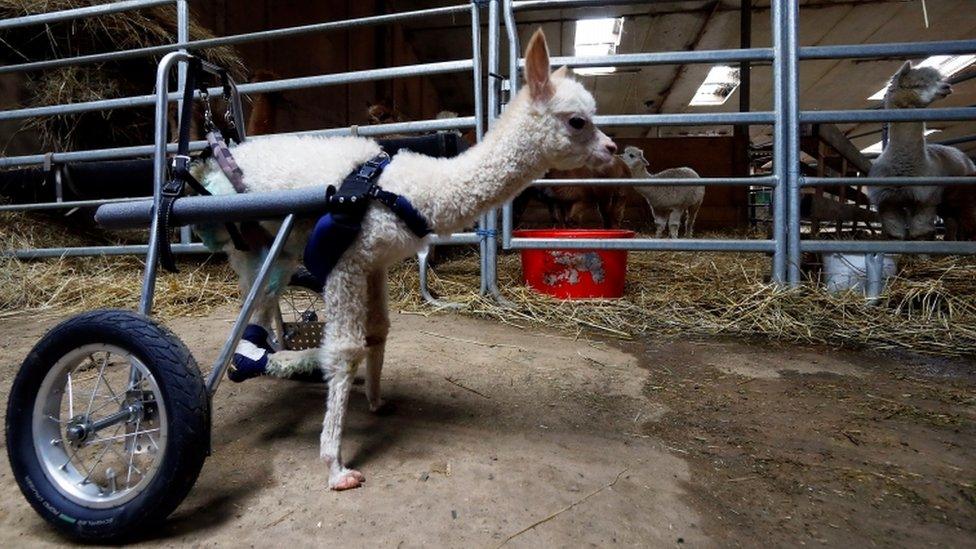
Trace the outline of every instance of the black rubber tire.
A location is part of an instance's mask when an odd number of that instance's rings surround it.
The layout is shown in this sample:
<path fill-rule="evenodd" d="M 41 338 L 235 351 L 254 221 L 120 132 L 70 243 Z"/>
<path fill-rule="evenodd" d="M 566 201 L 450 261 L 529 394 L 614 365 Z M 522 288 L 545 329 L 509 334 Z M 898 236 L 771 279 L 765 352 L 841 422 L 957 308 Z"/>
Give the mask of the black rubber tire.
<path fill-rule="evenodd" d="M 289 286 L 303 287 L 317 293 L 322 294 L 324 283 L 321 281 L 305 268 L 300 266 L 292 276 L 289 282 Z"/>
<path fill-rule="evenodd" d="M 97 310 L 73 317 L 50 330 L 35 346 L 24 361 L 13 383 L 8 401 L 6 420 L 6 440 L 8 456 L 14 477 L 28 501 L 41 516 L 60 531 L 77 540 L 104 542 L 128 541 L 151 533 L 183 500 L 195 482 L 209 451 L 210 405 L 204 382 L 196 362 L 184 344 L 169 330 L 145 316 L 130 311 L 112 310 Z M 164 456 L 152 481 L 134 498 L 116 507 L 97 509 L 83 506 L 65 497 L 45 474 L 33 446 L 32 411 L 43 379 L 60 358 L 75 348 L 92 343 L 102 343 L 120 347 L 139 359 L 152 373 L 160 389 L 168 419 L 167 441 Z"/>

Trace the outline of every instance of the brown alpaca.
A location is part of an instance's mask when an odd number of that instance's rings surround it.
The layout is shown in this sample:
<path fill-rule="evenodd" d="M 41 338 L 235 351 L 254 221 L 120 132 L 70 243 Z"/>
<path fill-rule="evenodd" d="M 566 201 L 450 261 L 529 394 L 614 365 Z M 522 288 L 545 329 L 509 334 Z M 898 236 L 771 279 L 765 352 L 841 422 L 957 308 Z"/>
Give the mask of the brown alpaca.
<path fill-rule="evenodd" d="M 939 214 L 944 220 L 946 229 L 945 240 L 954 240 L 971 241 L 976 240 L 976 187 L 972 186 L 959 185 L 955 186 L 945 186 L 943 194 L 943 200 L 939 207 Z M 976 175 L 975 171 L 969 175 Z"/>
<path fill-rule="evenodd" d="M 595 205 L 601 218 L 604 228 L 617 228 L 621 224 L 626 205 L 626 188 L 621 186 L 581 186 L 556 186 L 543 188 L 544 194 L 555 202 L 557 222 L 564 227 L 573 224 L 577 224 L 584 208 Z M 570 170 L 551 170 L 546 177 L 550 179 L 606 179 L 631 178 L 631 173 L 626 163 L 619 156 L 614 156 L 611 162 L 598 169 L 583 167 Z"/>
<path fill-rule="evenodd" d="M 367 102 L 366 106 L 367 122 L 368 125 L 390 124 L 395 123 L 409 121 L 398 109 L 394 101 L 389 98 L 385 98 L 376 103 L 371 103 Z"/>
<path fill-rule="evenodd" d="M 278 130 L 277 114 L 284 97 L 281 92 L 271 92 L 254 95 L 252 99 L 252 106 L 246 128 L 246 135 L 262 135 L 274 133 Z M 262 69 L 255 72 L 250 82 L 264 82 L 278 79 L 277 75 L 271 71 Z"/>

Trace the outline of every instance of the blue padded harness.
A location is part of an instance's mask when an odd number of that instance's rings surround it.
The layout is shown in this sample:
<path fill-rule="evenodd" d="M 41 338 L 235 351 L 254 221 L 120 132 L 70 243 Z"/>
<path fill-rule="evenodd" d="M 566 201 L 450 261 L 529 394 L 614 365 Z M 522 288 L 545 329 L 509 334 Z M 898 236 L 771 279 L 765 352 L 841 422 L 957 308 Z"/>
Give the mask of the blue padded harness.
<path fill-rule="evenodd" d="M 304 251 L 304 262 L 308 270 L 323 284 L 345 251 L 352 245 L 362 228 L 362 223 L 371 199 L 376 199 L 388 208 L 420 239 L 431 233 L 426 218 L 404 197 L 382 189 L 375 183 L 391 160 L 386 152 L 380 154 L 363 164 L 344 179 L 339 189 L 331 185 L 327 189 L 327 213 L 318 220 Z"/>

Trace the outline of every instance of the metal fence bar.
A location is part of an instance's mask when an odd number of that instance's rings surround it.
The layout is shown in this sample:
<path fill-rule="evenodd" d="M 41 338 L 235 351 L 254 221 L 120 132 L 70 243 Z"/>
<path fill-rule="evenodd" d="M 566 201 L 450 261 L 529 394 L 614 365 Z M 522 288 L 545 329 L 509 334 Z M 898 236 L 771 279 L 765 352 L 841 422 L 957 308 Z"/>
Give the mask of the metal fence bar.
<path fill-rule="evenodd" d="M 800 286 L 801 280 L 800 266 L 801 262 L 800 240 L 801 236 L 800 188 L 800 154 L 798 44 L 798 32 L 799 0 L 782 0 L 779 12 L 780 18 L 778 24 L 783 27 L 779 38 L 783 41 L 781 52 L 782 56 L 776 60 L 781 68 L 783 91 L 785 101 L 783 116 L 786 138 L 782 155 L 778 151 L 774 164 L 785 164 L 785 180 L 780 180 L 787 192 L 787 282 L 792 287 Z"/>
<path fill-rule="evenodd" d="M 768 176 L 763 177 L 721 177 L 688 179 L 684 178 L 616 178 L 594 179 L 541 179 L 533 181 L 532 186 L 538 187 L 559 186 L 623 186 L 646 187 L 673 186 L 755 186 L 776 187 L 776 177 Z"/>
<path fill-rule="evenodd" d="M 8 204 L 0 205 L 0 212 L 9 211 L 30 211 L 43 210 L 66 209 L 85 207 L 98 206 L 103 204 L 144 200 L 152 197 L 133 197 L 129 198 L 101 199 L 37 203 L 27 204 Z"/>
<path fill-rule="evenodd" d="M 468 10 L 468 4 L 373 16 L 277 29 L 220 37 L 190 41 L 185 44 L 185 48 L 196 51 L 209 48 L 291 37 L 295 36 L 355 28 L 441 15 L 452 15 L 464 13 Z M 0 74 L 47 69 L 70 65 L 74 66 L 165 54 L 182 49 L 180 44 L 166 44 L 113 52 L 106 52 L 72 57 L 38 61 L 0 67 Z M 156 3 L 171 3 L 176 0 L 167 0 Z"/>
<path fill-rule="evenodd" d="M 801 186 L 807 187 L 826 186 L 855 186 L 859 185 L 872 186 L 900 186 L 963 185 L 976 185 L 976 176 L 960 176 L 950 177 L 892 177 L 888 178 L 882 177 L 805 177 L 801 179 Z"/>
<path fill-rule="evenodd" d="M 45 248 L 33 249 L 23 249 L 8 251 L 0 251 L 0 255 L 20 259 L 35 259 L 69 257 L 129 255 L 147 255 L 149 245 L 118 245 L 116 246 L 100 246 Z M 192 253 L 213 253 L 202 244 L 172 244 L 173 253 L 185 254 Z"/>
<path fill-rule="evenodd" d="M 703 251 L 726 252 L 773 252 L 776 248 L 773 240 L 724 240 L 702 239 L 624 239 L 528 238 L 514 237 L 511 243 L 512 249 L 607 250 L 662 251 Z"/>
<path fill-rule="evenodd" d="M 565 65 L 571 67 L 599 67 L 611 65 L 617 67 L 645 66 L 675 64 L 707 64 L 728 62 L 728 63 L 748 61 L 771 61 L 773 57 L 773 48 L 752 48 L 745 49 L 702 50 L 686 51 L 672 51 L 649 53 L 615 54 L 611 55 L 578 57 L 574 56 L 559 56 L 551 58 L 551 65 L 556 67 Z M 519 66 L 524 68 L 524 59 L 519 59 Z"/>
<path fill-rule="evenodd" d="M 958 107 L 954 108 L 898 109 L 842 110 L 800 111 L 800 123 L 836 123 L 859 122 L 895 122 L 918 121 L 959 121 L 976 120 L 976 107 Z"/>
<path fill-rule="evenodd" d="M 104 4 L 77 8 L 46 13 L 42 13 L 0 20 L 0 31 L 25 26 L 51 23 L 87 17 L 111 14 L 131 10 L 153 7 L 172 3 L 176 0 L 125 0 Z"/>
<path fill-rule="evenodd" d="M 785 90 L 786 73 L 782 60 L 785 54 L 785 42 L 783 25 L 780 24 L 782 7 L 780 2 L 773 1 L 771 5 L 770 23 L 773 35 L 772 40 L 775 57 L 772 65 L 773 71 L 773 110 L 775 118 L 773 141 L 774 164 L 773 168 L 776 184 L 773 194 L 773 230 L 774 252 L 771 279 L 775 284 L 784 284 L 787 280 L 787 208 L 788 192 L 786 164 L 777 160 L 786 155 L 787 141 L 786 118 L 784 114 L 788 108 L 788 99 Z"/>
<path fill-rule="evenodd" d="M 374 81 L 401 77 L 424 76 L 466 71 L 472 68 L 472 60 L 449 61 L 409 65 L 394 67 L 275 80 L 238 85 L 238 89 L 241 94 L 264 93 Z M 71 114 L 119 108 L 125 108 L 154 105 L 156 101 L 156 94 L 95 101 L 37 107 L 4 111 L 0 111 L 0 121 L 46 116 Z M 216 86 L 208 89 L 211 96 L 222 93 L 222 88 Z M 174 92 L 168 95 L 168 101 L 177 101 L 180 97 L 178 93 Z"/>
<path fill-rule="evenodd" d="M 976 242 L 972 241 L 873 241 L 819 240 L 804 240 L 801 244 L 801 250 L 805 251 L 825 253 L 878 253 L 933 254 L 951 255 L 962 254 L 976 254 Z"/>
<path fill-rule="evenodd" d="M 649 114 L 643 115 L 596 115 L 593 120 L 594 124 L 609 127 L 650 126 L 701 125 L 769 125 L 774 123 L 775 113 L 771 111 L 753 111 L 755 112 L 705 113 Z"/>
<path fill-rule="evenodd" d="M 917 57 L 935 55 L 964 54 L 976 52 L 976 40 L 953 40 L 950 41 L 909 42 L 896 43 L 813 46 L 799 48 L 799 58 L 803 60 L 826 59 L 875 58 L 888 57 Z"/>
<path fill-rule="evenodd" d="M 364 126 L 358 127 L 358 136 L 378 136 L 397 133 L 408 133 L 468 129 L 475 126 L 474 117 L 459 117 L 459 118 L 404 122 L 391 124 Z M 55 153 L 51 154 L 51 161 L 58 163 L 116 159 L 150 155 L 154 152 L 154 145 L 136 146 Z M 342 136 L 351 134 L 351 128 L 344 127 L 319 130 L 311 130 L 296 132 L 288 132 L 249 137 L 256 140 L 283 135 Z M 0 158 L 0 168 L 35 165 L 43 164 L 48 155 L 38 154 Z M 199 140 L 191 142 L 190 151 L 203 150 L 206 146 L 206 141 Z M 176 144 L 169 144 L 167 152 L 175 152 Z"/>
<path fill-rule="evenodd" d="M 177 0 L 176 8 L 177 14 L 177 44 L 182 46 L 179 51 L 187 53 L 185 45 L 189 40 L 189 9 L 188 0 Z M 188 62 L 184 61 L 179 63 L 178 68 L 178 81 L 177 92 L 180 98 L 177 102 L 177 116 L 178 124 L 182 123 L 182 115 L 183 97 L 187 78 L 188 66 Z M 191 233 L 189 225 L 180 228 L 180 241 L 186 245 L 191 242 Z"/>
<path fill-rule="evenodd" d="M 516 21 L 514 15 L 513 0 L 503 0 L 502 9 L 508 44 L 508 72 L 509 96 L 510 100 L 515 98 L 519 89 L 519 62 L 521 50 Z M 509 249 L 514 224 L 513 201 L 507 201 L 502 208 L 502 246 L 505 250 Z"/>

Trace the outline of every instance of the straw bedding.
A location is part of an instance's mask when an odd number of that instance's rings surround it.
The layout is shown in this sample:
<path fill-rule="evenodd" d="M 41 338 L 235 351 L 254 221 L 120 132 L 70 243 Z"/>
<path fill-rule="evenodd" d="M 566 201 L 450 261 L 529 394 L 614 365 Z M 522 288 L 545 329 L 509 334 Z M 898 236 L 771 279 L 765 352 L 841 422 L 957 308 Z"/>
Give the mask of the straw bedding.
<path fill-rule="evenodd" d="M 626 297 L 615 300 L 560 301 L 522 287 L 519 255 L 509 253 L 500 257 L 499 276 L 505 295 L 515 307 L 503 307 L 478 294 L 478 257 L 464 251 L 431 269 L 431 290 L 442 299 L 463 304 L 462 313 L 521 326 L 546 326 L 575 334 L 628 339 L 645 335 L 725 336 L 880 350 L 907 350 L 941 356 L 976 356 L 976 258 L 901 258 L 900 273 L 889 285 L 880 305 L 867 305 L 858 293 L 832 295 L 809 284 L 798 290 L 779 289 L 768 284 L 769 259 L 758 254 L 678 253 L 630 253 Z M 136 257 L 111 257 L 29 261 L 0 258 L 0 317 L 24 311 L 49 311 L 60 315 L 97 307 L 134 307 L 138 299 L 143 263 Z M 205 316 L 218 306 L 238 301 L 236 278 L 222 259 L 184 260 L 179 274 L 160 273 L 155 306 L 160 317 Z M 90 237 L 65 237 L 67 230 L 25 214 L 4 214 L 0 216 L 0 249 L 90 243 Z M 404 312 L 427 315 L 439 312 L 419 297 L 416 260 L 397 264 L 390 276 L 391 308 Z"/>

